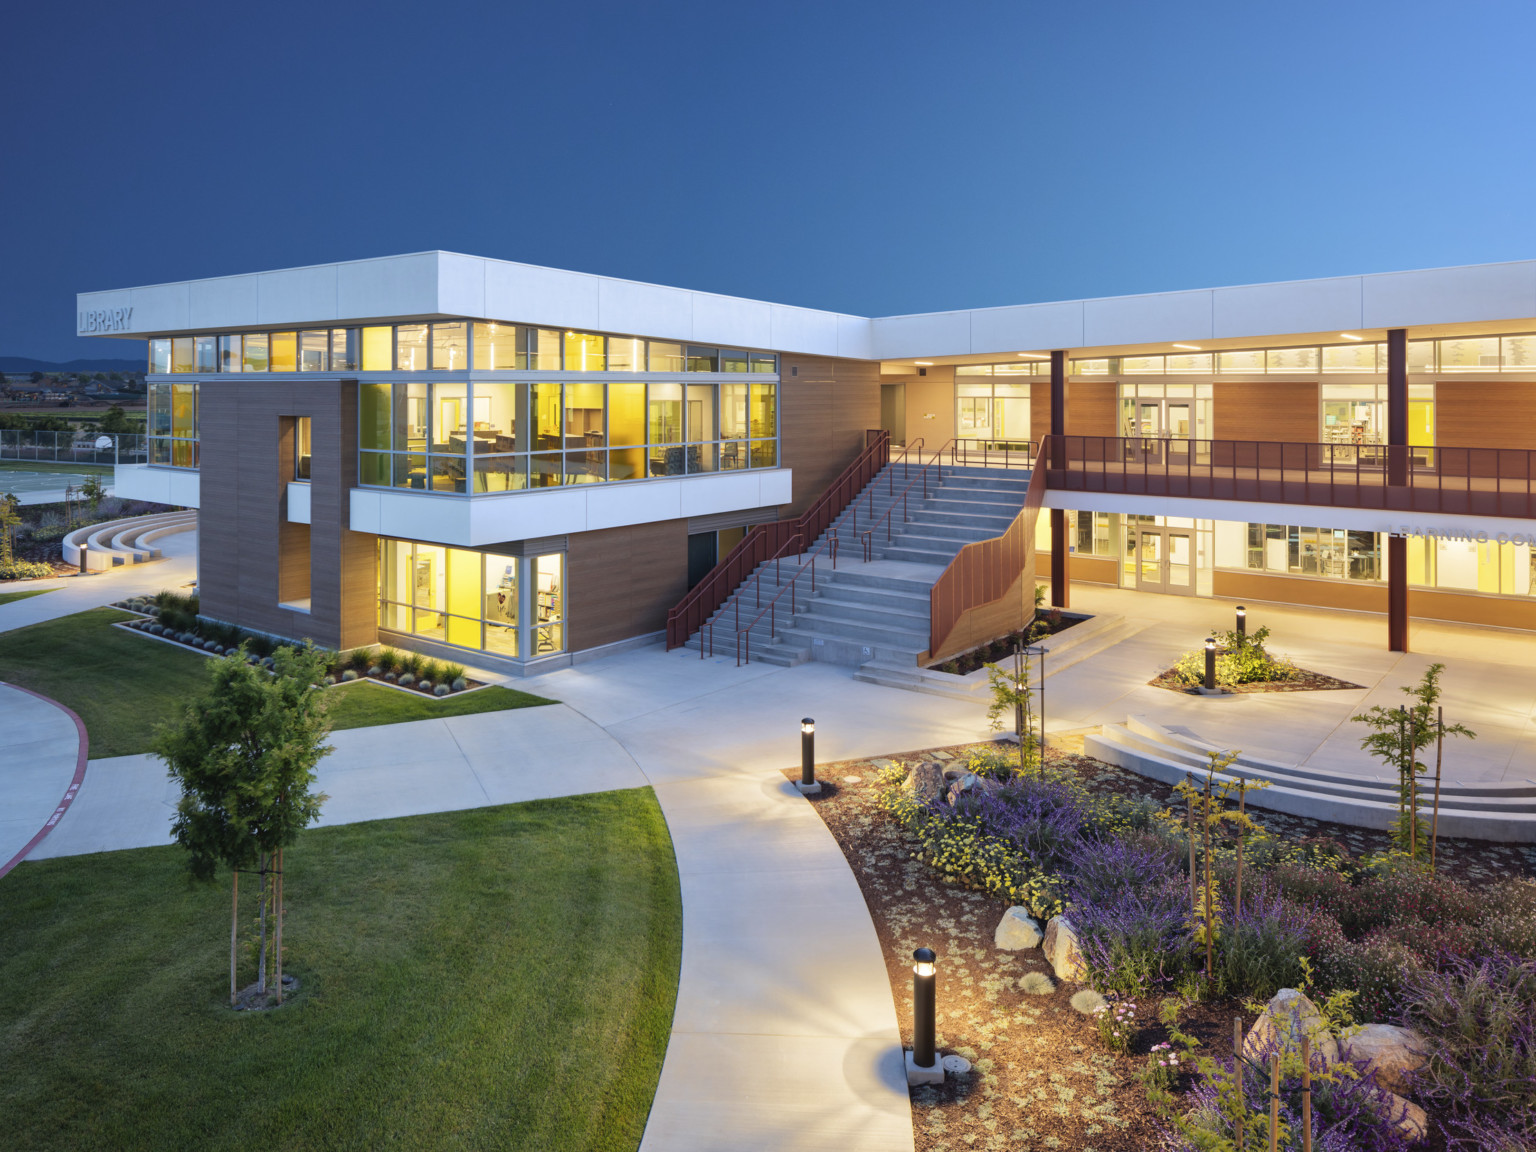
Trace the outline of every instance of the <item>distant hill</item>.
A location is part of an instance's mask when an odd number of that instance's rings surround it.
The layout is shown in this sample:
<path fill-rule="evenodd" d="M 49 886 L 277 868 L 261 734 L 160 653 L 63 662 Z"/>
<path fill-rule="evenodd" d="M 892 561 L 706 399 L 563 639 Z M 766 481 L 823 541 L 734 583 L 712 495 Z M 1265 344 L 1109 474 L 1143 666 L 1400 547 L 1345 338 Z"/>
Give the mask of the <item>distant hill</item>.
<path fill-rule="evenodd" d="M 48 362 L 29 358 L 0 356 L 0 372 L 11 373 L 29 373 L 33 371 L 70 373 L 89 372 L 125 372 L 142 373 L 147 369 L 144 359 L 79 359 L 66 362 Z"/>

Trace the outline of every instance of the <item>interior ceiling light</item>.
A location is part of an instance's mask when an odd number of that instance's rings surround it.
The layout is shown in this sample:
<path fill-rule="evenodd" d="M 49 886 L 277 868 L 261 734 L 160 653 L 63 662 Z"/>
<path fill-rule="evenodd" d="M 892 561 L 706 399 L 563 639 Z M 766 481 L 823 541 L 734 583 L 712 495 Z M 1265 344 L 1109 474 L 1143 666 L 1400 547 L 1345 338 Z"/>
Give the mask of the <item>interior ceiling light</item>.
<path fill-rule="evenodd" d="M 914 364 L 920 366 L 932 366 L 934 362 L 924 361 L 914 361 Z"/>
<path fill-rule="evenodd" d="M 1049 357 L 1043 354 L 1021 352 L 1016 355 L 1026 359 L 1044 360 L 1049 359 Z"/>
<path fill-rule="evenodd" d="M 1201 350 L 1201 346 L 1183 343 L 1174 343 L 1172 346 L 1177 348 L 1196 351 Z"/>
<path fill-rule="evenodd" d="M 1340 333 L 1341 338 L 1353 341 L 1363 341 L 1364 337 L 1347 333 Z"/>

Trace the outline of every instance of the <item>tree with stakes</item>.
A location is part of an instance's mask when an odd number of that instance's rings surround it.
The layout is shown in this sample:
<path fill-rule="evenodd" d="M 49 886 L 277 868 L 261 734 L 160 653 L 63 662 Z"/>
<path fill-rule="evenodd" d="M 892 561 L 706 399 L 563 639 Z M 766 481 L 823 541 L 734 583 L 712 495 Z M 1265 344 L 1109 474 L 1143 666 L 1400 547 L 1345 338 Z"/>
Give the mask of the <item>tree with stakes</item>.
<path fill-rule="evenodd" d="M 325 673 L 324 654 L 308 643 L 302 648 L 278 646 L 272 672 L 247 664 L 245 645 L 210 663 L 207 691 L 187 703 L 180 718 L 159 727 L 153 747 L 182 788 L 172 835 L 188 853 L 187 867 L 193 880 L 212 882 L 221 864 L 233 870 L 230 968 L 231 1003 L 236 1002 L 240 871 L 254 871 L 260 876 L 257 994 L 267 995 L 269 941 L 275 970 L 276 1003 L 282 1003 L 283 869 L 285 850 L 303 829 L 317 820 L 326 796 L 313 791 L 317 763 L 333 749 L 324 742 L 329 732 L 322 695 L 317 687 Z"/>
<path fill-rule="evenodd" d="M 1440 677 L 1445 665 L 1435 662 L 1428 667 L 1421 682 L 1401 688 L 1415 703 L 1394 709 L 1378 706 L 1352 718 L 1371 727 L 1371 734 L 1362 739 L 1362 748 L 1395 770 L 1399 781 L 1399 817 L 1394 828 L 1394 836 L 1398 848 L 1415 859 L 1427 854 L 1430 846 L 1428 831 L 1421 819 L 1417 777 L 1428 771 L 1428 765 L 1418 759 L 1419 750 L 1434 746 L 1443 735 L 1463 736 L 1474 740 L 1476 734 L 1463 724 L 1442 725 L 1439 717 Z"/>

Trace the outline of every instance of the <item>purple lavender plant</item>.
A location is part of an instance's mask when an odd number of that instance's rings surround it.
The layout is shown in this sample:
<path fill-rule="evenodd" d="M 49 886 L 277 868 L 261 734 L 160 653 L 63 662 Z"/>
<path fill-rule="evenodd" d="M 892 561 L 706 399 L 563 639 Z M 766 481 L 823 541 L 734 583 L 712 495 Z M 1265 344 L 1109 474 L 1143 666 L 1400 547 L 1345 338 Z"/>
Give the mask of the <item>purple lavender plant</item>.
<path fill-rule="evenodd" d="M 1037 868 L 1047 870 L 1056 868 L 1075 844 L 1086 817 L 1082 805 L 1067 788 L 1056 782 L 1018 778 L 999 788 L 991 790 L 972 790 L 959 798 L 953 810 L 956 816 L 977 819 L 985 831 L 1009 840 L 1021 855 Z"/>
<path fill-rule="evenodd" d="M 1311 1056 L 1312 1086 L 1312 1147 L 1315 1152 L 1405 1152 L 1412 1143 L 1396 1125 L 1405 1111 L 1401 1103 L 1377 1084 L 1373 1073 L 1360 1068 L 1330 1070 L 1321 1053 Z M 1238 1083 L 1250 1143 L 1259 1147 L 1257 1137 L 1266 1136 L 1270 1085 L 1269 1058 L 1280 1049 L 1273 1038 L 1240 1064 L 1235 1075 L 1233 1058 L 1215 1061 L 1216 1072 L 1201 1075 L 1186 1099 L 1190 1106 L 1181 1124 L 1165 1131 L 1166 1146 L 1178 1152 L 1191 1152 L 1210 1143 L 1205 1137 L 1232 1137 Z M 1289 1152 L 1302 1149 L 1301 1067 L 1295 1055 L 1282 1065 L 1279 1116 L 1287 1135 L 1278 1145 Z"/>
<path fill-rule="evenodd" d="M 1069 877 L 1069 893 L 1074 904 L 1112 903 L 1125 893 L 1159 885 L 1175 873 L 1166 854 L 1155 842 L 1140 838 L 1135 839 L 1080 840 L 1067 851 L 1064 870 Z"/>
<path fill-rule="evenodd" d="M 1091 984 L 1100 991 L 1135 998 L 1172 983 L 1189 968 L 1192 944 L 1188 921 L 1187 887 L 1181 877 L 1171 876 L 1138 890 L 1123 888 L 1099 900 L 1072 904 L 1071 919 L 1078 933 Z"/>

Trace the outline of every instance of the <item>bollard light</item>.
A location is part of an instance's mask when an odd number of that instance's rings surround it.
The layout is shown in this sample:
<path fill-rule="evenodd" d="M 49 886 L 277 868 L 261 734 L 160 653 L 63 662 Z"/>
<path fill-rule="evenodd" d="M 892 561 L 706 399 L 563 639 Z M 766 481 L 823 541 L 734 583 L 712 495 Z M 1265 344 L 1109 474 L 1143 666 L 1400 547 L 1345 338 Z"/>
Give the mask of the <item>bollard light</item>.
<path fill-rule="evenodd" d="M 1236 606 L 1236 630 L 1239 637 L 1246 637 L 1246 609 L 1243 605 Z"/>
<path fill-rule="evenodd" d="M 821 785 L 816 781 L 814 771 L 814 742 L 815 724 L 812 718 L 807 717 L 801 720 L 801 778 L 796 787 L 804 796 L 821 792 Z"/>
<path fill-rule="evenodd" d="M 1216 647 L 1217 643 L 1214 637 L 1208 637 L 1205 641 L 1205 664 L 1204 685 L 1205 691 L 1214 691 L 1216 686 Z"/>
<path fill-rule="evenodd" d="M 936 956 L 932 950 L 925 947 L 914 951 L 914 998 L 913 1063 L 920 1069 L 938 1071 L 935 1047 L 936 981 L 935 968 Z"/>

